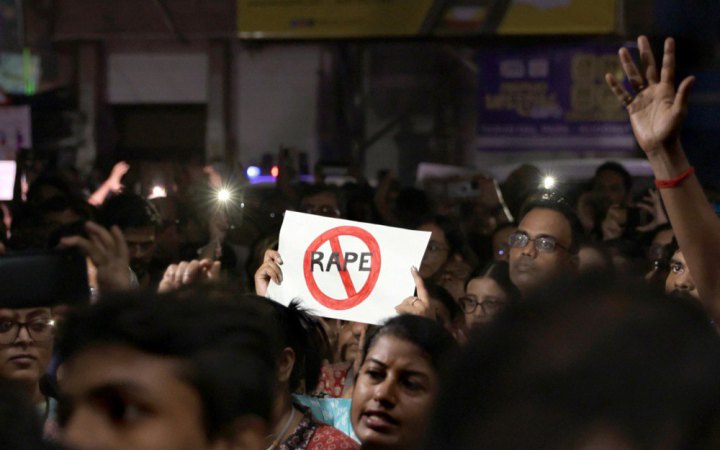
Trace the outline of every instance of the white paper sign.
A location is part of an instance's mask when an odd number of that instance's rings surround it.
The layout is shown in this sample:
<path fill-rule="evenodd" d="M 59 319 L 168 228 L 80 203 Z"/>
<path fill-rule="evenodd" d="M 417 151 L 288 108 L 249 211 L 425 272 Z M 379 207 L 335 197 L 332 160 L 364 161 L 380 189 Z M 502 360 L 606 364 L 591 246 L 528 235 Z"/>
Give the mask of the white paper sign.
<path fill-rule="evenodd" d="M 286 306 L 294 299 L 300 299 L 303 306 L 317 316 L 376 324 L 396 315 L 395 308 L 407 297 L 413 295 L 415 285 L 410 271 L 412 266 L 419 267 L 430 237 L 430 232 L 415 231 L 287 211 L 280 231 L 279 250 L 283 262 L 282 267 L 283 280 L 280 286 L 271 281 L 267 293 L 268 297 Z"/>

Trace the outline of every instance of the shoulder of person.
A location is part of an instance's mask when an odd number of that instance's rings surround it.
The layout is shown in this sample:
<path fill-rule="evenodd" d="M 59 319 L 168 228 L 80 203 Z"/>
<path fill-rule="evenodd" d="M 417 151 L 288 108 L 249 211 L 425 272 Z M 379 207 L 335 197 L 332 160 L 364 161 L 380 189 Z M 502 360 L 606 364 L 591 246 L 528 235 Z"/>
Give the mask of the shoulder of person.
<path fill-rule="evenodd" d="M 339 430 L 329 425 L 323 424 L 317 428 L 310 441 L 306 450 L 321 449 L 333 450 L 338 449 L 359 449 L 360 447 L 356 441 Z"/>

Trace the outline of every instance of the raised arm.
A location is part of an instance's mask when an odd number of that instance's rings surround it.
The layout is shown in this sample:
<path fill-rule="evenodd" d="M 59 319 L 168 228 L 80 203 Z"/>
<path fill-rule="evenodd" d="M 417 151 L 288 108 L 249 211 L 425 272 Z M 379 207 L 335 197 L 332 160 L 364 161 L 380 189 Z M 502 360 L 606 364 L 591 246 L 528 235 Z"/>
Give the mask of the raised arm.
<path fill-rule="evenodd" d="M 114 165 L 110 175 L 108 177 L 96 191 L 92 193 L 87 202 L 94 206 L 101 206 L 110 192 L 119 192 L 123 189 L 122 178 L 128 171 L 130 167 L 126 162 L 120 161 Z"/>
<path fill-rule="evenodd" d="M 606 81 L 618 99 L 627 109 L 634 134 L 641 148 L 646 154 L 655 176 L 666 187 L 659 189 L 673 229 L 704 304 L 715 321 L 720 323 L 720 270 L 716 264 L 720 259 L 720 221 L 715 214 L 689 164 L 679 138 L 682 123 L 687 113 L 689 92 L 695 77 L 686 77 L 675 89 L 675 41 L 671 38 L 666 39 L 661 68 L 659 72 L 647 37 L 641 36 L 638 40 L 642 70 L 638 68 L 627 49 L 619 50 L 620 62 L 635 93 L 634 98 L 612 74 L 606 74 Z"/>

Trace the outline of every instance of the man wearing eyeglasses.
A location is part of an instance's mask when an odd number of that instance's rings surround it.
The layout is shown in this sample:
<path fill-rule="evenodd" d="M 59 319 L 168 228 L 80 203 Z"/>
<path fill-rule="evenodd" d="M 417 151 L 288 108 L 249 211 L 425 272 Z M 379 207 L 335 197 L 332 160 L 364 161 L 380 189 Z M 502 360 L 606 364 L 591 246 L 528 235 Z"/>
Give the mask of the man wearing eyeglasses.
<path fill-rule="evenodd" d="M 521 218 L 517 231 L 511 234 L 508 241 L 510 247 L 509 258 L 511 280 L 518 288 L 524 297 L 546 286 L 553 281 L 562 277 L 572 277 L 576 273 L 578 265 L 578 242 L 580 231 L 578 218 L 569 203 L 556 193 L 547 190 L 529 198 L 521 212 Z"/>

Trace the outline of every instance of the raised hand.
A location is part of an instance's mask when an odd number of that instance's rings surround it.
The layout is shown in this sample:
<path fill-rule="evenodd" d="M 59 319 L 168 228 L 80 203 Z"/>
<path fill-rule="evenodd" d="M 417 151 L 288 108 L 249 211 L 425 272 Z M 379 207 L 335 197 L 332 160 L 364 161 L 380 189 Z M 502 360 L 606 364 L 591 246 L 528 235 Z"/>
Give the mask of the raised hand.
<path fill-rule="evenodd" d="M 111 290 L 121 290 L 130 288 L 129 263 L 129 251 L 121 231 L 118 227 L 114 226 L 109 230 L 93 222 L 86 222 L 85 226 L 89 239 L 79 236 L 73 236 L 62 238 L 59 245 L 62 248 L 76 247 L 89 257 L 96 269 L 97 286 L 100 292 Z"/>
<path fill-rule="evenodd" d="M 130 167 L 125 161 L 120 161 L 113 166 L 111 173 L 107 180 L 109 184 L 110 189 L 114 192 L 118 192 L 123 189 L 122 180 L 123 176 L 129 171 Z"/>
<path fill-rule="evenodd" d="M 620 49 L 619 56 L 622 67 L 636 95 L 633 97 L 611 73 L 605 74 L 606 81 L 617 98 L 627 109 L 634 134 L 641 148 L 650 156 L 665 149 L 674 147 L 679 138 L 679 133 L 682 122 L 687 113 L 688 95 L 695 78 L 691 76 L 683 79 L 676 91 L 675 86 L 675 41 L 671 38 L 667 38 L 664 45 L 664 53 L 659 77 L 656 63 L 648 40 L 644 35 L 637 39 L 643 71 L 638 68 L 627 49 Z"/>
<path fill-rule="evenodd" d="M 660 193 L 655 189 L 651 189 L 641 202 L 637 202 L 636 206 L 650 214 L 653 219 L 645 225 L 639 226 L 636 229 L 641 232 L 646 232 L 654 229 L 669 222 L 668 218 L 664 210 L 662 202 L 660 197 Z"/>
<path fill-rule="evenodd" d="M 282 259 L 277 251 L 270 249 L 265 252 L 265 253 L 262 265 L 256 270 L 254 277 L 256 294 L 260 296 L 266 296 L 267 291 L 270 280 L 274 281 L 277 284 L 281 284 L 282 280 L 282 270 L 280 267 L 282 264 Z"/>
<path fill-rule="evenodd" d="M 183 261 L 177 264 L 172 264 L 168 266 L 158 287 L 158 292 L 162 293 L 178 289 L 182 286 L 198 281 L 209 280 L 216 280 L 220 278 L 221 262 L 209 259 Z"/>
<path fill-rule="evenodd" d="M 430 303 L 430 297 L 425 287 L 424 282 L 417 269 L 414 267 L 410 270 L 416 286 L 416 296 L 408 297 L 401 302 L 395 309 L 398 314 L 411 314 L 429 318 L 435 320 L 436 318 L 436 314 Z"/>

